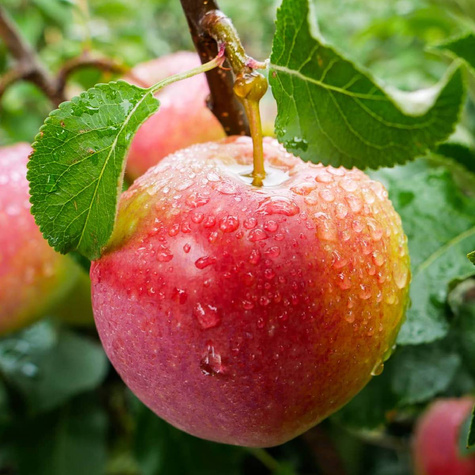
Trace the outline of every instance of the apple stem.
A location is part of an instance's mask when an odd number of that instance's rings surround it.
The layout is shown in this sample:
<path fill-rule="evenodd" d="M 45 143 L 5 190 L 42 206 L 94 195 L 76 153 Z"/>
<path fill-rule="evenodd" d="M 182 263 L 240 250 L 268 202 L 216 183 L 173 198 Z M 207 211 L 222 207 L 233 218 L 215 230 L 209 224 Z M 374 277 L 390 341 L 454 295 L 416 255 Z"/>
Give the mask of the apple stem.
<path fill-rule="evenodd" d="M 252 175 L 253 179 L 252 184 L 259 187 L 263 185 L 263 181 L 266 175 L 264 165 L 263 138 L 259 105 L 260 100 L 266 92 L 268 85 L 267 81 L 263 75 L 253 70 L 251 73 L 241 73 L 237 78 L 234 85 L 234 91 L 244 106 L 249 122 L 253 144 L 253 170 Z"/>
<path fill-rule="evenodd" d="M 213 10 L 206 13 L 201 22 L 202 27 L 214 38 L 220 47 L 225 46 L 226 57 L 230 64 L 235 75 L 234 92 L 243 105 L 249 122 L 250 132 L 253 143 L 253 170 L 252 174 L 254 186 L 262 186 L 265 176 L 262 129 L 259 108 L 259 102 L 265 93 L 268 87 L 267 79 L 255 69 L 266 69 L 266 63 L 257 61 L 246 54 L 238 35 L 230 19 L 218 10 Z"/>
<path fill-rule="evenodd" d="M 166 86 L 167 86 L 175 82 L 189 78 L 201 73 L 203 73 L 211 70 L 222 65 L 225 59 L 224 52 L 224 46 L 220 46 L 218 54 L 215 58 L 210 61 L 190 70 L 168 77 L 160 81 L 147 89 L 148 90 L 154 93 Z"/>

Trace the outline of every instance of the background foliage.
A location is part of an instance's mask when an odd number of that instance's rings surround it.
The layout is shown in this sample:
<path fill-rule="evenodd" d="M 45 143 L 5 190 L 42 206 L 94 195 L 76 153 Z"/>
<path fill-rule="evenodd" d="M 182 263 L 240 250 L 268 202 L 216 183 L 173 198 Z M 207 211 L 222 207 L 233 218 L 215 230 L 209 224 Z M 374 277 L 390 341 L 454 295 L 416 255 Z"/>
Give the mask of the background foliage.
<path fill-rule="evenodd" d="M 457 396 L 475 392 L 475 288 L 474 269 L 464 255 L 475 248 L 475 91 L 473 75 L 467 74 L 469 90 L 462 120 L 455 134 L 437 152 L 409 164 L 373 172 L 387 187 L 408 236 L 413 269 L 412 305 L 399 339 L 400 344 L 382 372 L 355 399 L 327 421 L 294 441 L 267 451 L 222 446 L 188 436 L 157 418 L 126 389 L 106 360 L 93 328 L 68 327 L 50 315 L 48 319 L 0 341 L 0 474 L 142 474 L 337 473 L 381 475 L 411 474 L 410 447 L 413 425 L 419 413 L 434 397 Z M 475 29 L 475 8 L 470 0 L 365 0 L 363 9 L 361 0 L 320 0 L 315 3 L 323 36 L 351 59 L 366 68 L 387 84 L 407 90 L 430 86 L 440 79 L 453 59 L 438 45 Z M 192 46 L 180 5 L 177 0 L 142 0 L 138 9 L 134 0 L 90 0 L 88 8 L 84 0 L 3 0 L 4 5 L 47 66 L 55 70 L 86 47 L 131 66 L 154 57 Z M 24 141 L 31 142 L 52 107 L 42 93 L 26 82 L 10 87 L 0 103 L 0 145 Z M 220 0 L 220 7 L 232 18 L 248 52 L 259 60 L 269 57 L 277 3 L 270 0 Z M 69 86 L 71 95 L 113 77 L 91 70 L 77 72 Z M 0 75 L 12 67 L 12 61 L 0 43 Z"/>

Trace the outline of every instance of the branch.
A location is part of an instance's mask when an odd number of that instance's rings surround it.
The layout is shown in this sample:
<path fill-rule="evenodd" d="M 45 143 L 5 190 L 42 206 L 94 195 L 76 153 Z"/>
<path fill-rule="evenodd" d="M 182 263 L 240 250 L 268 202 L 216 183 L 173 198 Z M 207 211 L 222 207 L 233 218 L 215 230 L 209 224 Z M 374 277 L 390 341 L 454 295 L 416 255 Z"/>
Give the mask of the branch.
<path fill-rule="evenodd" d="M 4 42 L 10 52 L 17 62 L 14 72 L 3 78 L 1 82 L 3 89 L 0 89 L 0 95 L 4 92 L 5 88 L 12 84 L 14 80 L 25 79 L 37 85 L 49 98 L 56 105 L 65 100 L 64 92 L 58 90 L 55 80 L 42 65 L 34 51 L 22 37 L 14 24 L 8 16 L 5 10 L 0 5 L 0 37 Z"/>
<path fill-rule="evenodd" d="M 94 56 L 89 51 L 85 51 L 83 54 L 66 62 L 58 72 L 56 78 L 58 89 L 64 91 L 68 78 L 75 72 L 81 69 L 90 68 L 94 68 L 105 72 L 109 72 L 119 74 L 124 74 L 128 72 L 129 68 L 122 64 L 113 60 L 107 58 Z"/>
<path fill-rule="evenodd" d="M 243 107 L 233 91 L 234 79 L 232 70 L 219 69 L 215 69 L 206 73 L 211 94 L 207 105 L 220 122 L 228 135 L 250 135 L 249 125 Z M 216 57 L 218 53 L 218 46 L 216 41 L 204 27 L 202 22 L 207 13 L 218 10 L 218 6 L 214 0 L 181 0 L 182 7 L 186 16 L 193 41 L 202 63 L 205 63 Z"/>
<path fill-rule="evenodd" d="M 0 37 L 4 42 L 8 50 L 15 59 L 17 63 L 13 69 L 9 71 L 0 78 L 0 99 L 9 86 L 20 80 L 26 80 L 36 85 L 51 101 L 55 107 L 67 99 L 65 91 L 67 80 L 71 74 L 80 69 L 91 67 L 104 71 L 121 74 L 127 73 L 128 68 L 121 64 L 109 59 L 95 56 L 88 51 L 83 52 L 79 57 L 72 59 L 65 63 L 56 76 L 51 75 L 44 67 L 35 52 L 23 38 L 20 33 L 3 8 L 0 5 Z"/>

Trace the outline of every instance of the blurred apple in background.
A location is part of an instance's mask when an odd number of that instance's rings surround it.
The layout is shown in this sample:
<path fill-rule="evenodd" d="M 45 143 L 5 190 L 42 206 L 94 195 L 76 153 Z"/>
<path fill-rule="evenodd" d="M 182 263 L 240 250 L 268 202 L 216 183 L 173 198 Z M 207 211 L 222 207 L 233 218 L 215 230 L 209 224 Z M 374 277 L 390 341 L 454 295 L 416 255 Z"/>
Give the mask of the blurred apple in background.
<path fill-rule="evenodd" d="M 63 298 L 74 285 L 81 271 L 71 258 L 55 252 L 43 237 L 30 212 L 29 185 L 26 178 L 28 157 L 32 148 L 24 142 L 15 145 L 0 148 L 0 335 L 24 327 L 43 315 Z"/>
<path fill-rule="evenodd" d="M 471 397 L 456 399 L 441 399 L 430 405 L 418 422 L 415 432 L 413 450 L 416 475 L 475 475 L 475 452 L 462 454 L 460 440 L 461 426 L 469 416 L 475 403 L 475 398 Z"/>

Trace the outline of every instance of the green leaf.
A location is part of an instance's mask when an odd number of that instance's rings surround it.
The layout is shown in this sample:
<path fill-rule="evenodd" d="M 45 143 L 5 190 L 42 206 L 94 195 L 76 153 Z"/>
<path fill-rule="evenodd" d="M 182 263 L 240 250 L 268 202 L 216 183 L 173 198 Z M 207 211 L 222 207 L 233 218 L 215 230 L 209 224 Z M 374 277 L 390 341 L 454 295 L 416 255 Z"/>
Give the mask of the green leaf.
<path fill-rule="evenodd" d="M 64 253 L 76 250 L 91 260 L 97 259 L 112 233 L 118 200 L 122 186 L 126 152 L 135 132 L 142 123 L 157 110 L 159 104 L 151 91 L 134 86 L 122 81 L 100 84 L 67 102 L 61 104 L 59 108 L 51 113 L 40 130 L 33 145 L 34 151 L 28 164 L 32 210 L 36 221 L 48 242 L 58 251 Z"/>
<path fill-rule="evenodd" d="M 437 49 L 445 50 L 450 52 L 457 57 L 462 58 L 471 68 L 475 70 L 475 33 L 471 32 L 461 37 L 451 39 L 443 43 L 436 46 Z"/>
<path fill-rule="evenodd" d="M 475 265 L 475 251 L 471 251 L 473 252 L 470 252 L 467 256 L 470 261 Z"/>
<path fill-rule="evenodd" d="M 371 77 L 324 43 L 318 32 L 308 0 L 284 0 L 277 14 L 277 23 L 270 62 L 269 80 L 278 105 L 276 132 L 278 138 L 288 150 L 307 160 L 344 167 L 375 168 L 402 163 L 415 158 L 446 139 L 453 131 L 459 117 L 464 98 L 464 88 L 462 72 L 459 66 L 450 69 L 443 81 L 432 88 L 412 93 L 403 93 L 399 91 L 386 92 Z"/>
<path fill-rule="evenodd" d="M 397 406 L 401 407 L 426 401 L 441 393 L 448 388 L 460 365 L 460 356 L 453 351 L 447 350 L 436 344 L 424 345 L 402 347 L 398 353 L 387 364 L 391 373 L 391 387 L 398 400 Z"/>
<path fill-rule="evenodd" d="M 373 378 L 368 385 L 335 416 L 339 421 L 348 426 L 357 429 L 367 428 L 372 429 L 385 423 L 387 413 L 394 409 L 426 401 L 443 392 L 449 387 L 460 365 L 460 356 L 451 350 L 446 349 L 436 344 L 400 347 L 386 363 L 383 373 L 379 376 Z"/>
<path fill-rule="evenodd" d="M 404 230 L 408 237 L 412 271 L 412 280 L 410 292 L 411 306 L 407 312 L 407 318 L 398 336 L 398 343 L 403 345 L 427 343 L 442 338 L 447 334 L 449 327 L 446 317 L 446 302 L 449 283 L 454 279 L 467 276 L 474 273 L 474 268 L 466 258 L 466 254 L 475 247 L 475 201 L 464 194 L 457 185 L 449 169 L 438 161 L 421 159 L 408 165 L 378 171 L 371 175 L 387 186 L 392 202 L 402 219 Z"/>
<path fill-rule="evenodd" d="M 470 435 L 471 428 L 473 420 L 473 412 L 472 410 L 461 425 L 458 436 L 458 455 L 462 457 L 473 457 L 475 453 L 475 445 L 469 443 Z M 474 408 L 475 411 L 475 405 Z"/>
<path fill-rule="evenodd" d="M 55 411 L 32 418 L 18 420 L 5 435 L 2 445 L 2 449 L 7 449 L 11 463 L 17 467 L 19 475 L 85 475 L 103 475 L 105 471 L 107 443 L 107 416 L 96 398 L 91 395 L 87 395 L 73 400 L 66 405 Z"/>
<path fill-rule="evenodd" d="M 464 360 L 465 365 L 470 372 L 475 376 L 475 279 L 467 279 L 456 286 L 450 293 L 448 297 L 448 302 L 455 317 L 453 325 L 453 332 L 456 339 L 459 350 Z"/>
<path fill-rule="evenodd" d="M 467 440 L 467 447 L 474 447 L 475 445 L 475 406 L 474 406 L 471 417 L 471 421 Z"/>
<path fill-rule="evenodd" d="M 467 145 L 458 143 L 451 142 L 447 142 L 440 145 L 437 149 L 437 154 L 447 157 L 452 159 L 464 167 L 472 173 L 475 173 L 475 150 L 471 149 Z"/>
<path fill-rule="evenodd" d="M 26 402 L 28 409 L 32 412 L 46 411 L 63 403 L 77 394 L 96 388 L 103 380 L 106 375 L 108 364 L 107 359 L 99 343 L 66 330 L 59 330 L 47 322 L 41 322 L 28 329 L 0 341 L 0 370 L 8 383 L 16 388 L 21 394 Z"/>

